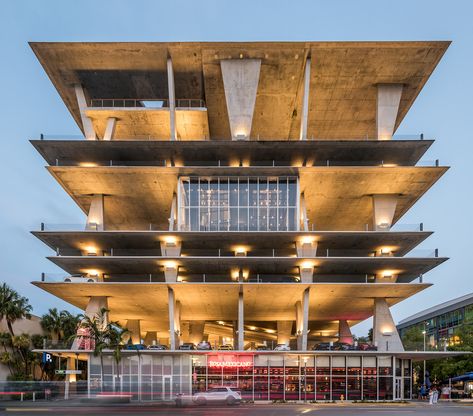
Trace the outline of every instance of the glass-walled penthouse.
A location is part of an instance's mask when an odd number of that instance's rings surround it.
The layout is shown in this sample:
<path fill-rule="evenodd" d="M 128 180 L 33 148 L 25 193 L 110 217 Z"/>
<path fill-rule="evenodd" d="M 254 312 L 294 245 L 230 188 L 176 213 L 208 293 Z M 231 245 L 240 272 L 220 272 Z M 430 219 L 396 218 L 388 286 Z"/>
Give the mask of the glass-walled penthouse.
<path fill-rule="evenodd" d="M 182 231 L 297 231 L 299 227 L 299 220 L 298 181 L 297 177 L 180 177 L 178 198 L 179 212 L 178 228 Z"/>

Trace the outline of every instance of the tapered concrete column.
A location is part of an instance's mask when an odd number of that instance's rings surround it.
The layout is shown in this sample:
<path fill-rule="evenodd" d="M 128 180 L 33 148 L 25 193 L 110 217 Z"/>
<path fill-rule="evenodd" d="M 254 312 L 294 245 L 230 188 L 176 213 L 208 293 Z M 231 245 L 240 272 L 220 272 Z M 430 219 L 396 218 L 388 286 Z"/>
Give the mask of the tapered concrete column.
<path fill-rule="evenodd" d="M 164 266 L 164 270 L 165 280 L 166 282 L 171 283 L 177 282 L 178 271 L 178 267 L 176 263 L 174 262 L 166 262 Z"/>
<path fill-rule="evenodd" d="M 388 140 L 392 139 L 399 108 L 399 106 L 403 88 L 403 84 L 379 84 L 377 94 L 377 136 L 378 140 Z"/>
<path fill-rule="evenodd" d="M 303 192 L 300 196 L 300 204 L 301 202 L 300 209 L 300 215 L 302 227 L 303 232 L 304 231 L 309 231 L 309 221 L 308 221 L 306 205 L 305 200 L 305 195 Z"/>
<path fill-rule="evenodd" d="M 233 140 L 249 140 L 250 136 L 255 105 L 261 65 L 261 60 L 257 59 L 236 59 L 232 60 L 224 60 L 220 61 L 222 74 L 231 134 Z"/>
<path fill-rule="evenodd" d="M 104 133 L 103 140 L 105 141 L 109 141 L 113 139 L 117 121 L 117 118 L 111 117 L 107 119 L 107 121 L 106 128 Z"/>
<path fill-rule="evenodd" d="M 307 351 L 308 336 L 309 330 L 308 326 L 309 318 L 309 305 L 310 287 L 304 290 L 301 301 L 296 302 L 296 325 L 297 345 L 297 349 L 301 351 Z"/>
<path fill-rule="evenodd" d="M 147 331 L 145 335 L 144 342 L 144 344 L 149 345 L 154 345 L 158 343 L 157 332 L 155 331 Z"/>
<path fill-rule="evenodd" d="M 104 195 L 100 194 L 92 195 L 91 203 L 90 205 L 86 223 L 86 231 L 90 230 L 93 231 L 104 231 L 105 227 L 104 218 Z"/>
<path fill-rule="evenodd" d="M 309 240 L 304 240 L 296 241 L 296 247 L 297 257 L 314 257 L 316 256 L 317 246 L 317 241 L 308 239 Z"/>
<path fill-rule="evenodd" d="M 309 103 L 310 76 L 311 66 L 311 59 L 307 58 L 305 66 L 304 81 L 303 99 L 302 106 L 301 125 L 300 132 L 300 140 L 307 140 L 308 115 Z"/>
<path fill-rule="evenodd" d="M 93 124 L 90 118 L 86 114 L 86 110 L 88 106 L 84 90 L 80 84 L 76 84 L 74 87 L 75 89 L 76 97 L 80 113 L 84 133 L 86 140 L 96 140 L 96 135 L 94 129 Z"/>
<path fill-rule="evenodd" d="M 170 216 L 168 220 L 169 222 L 169 231 L 174 231 L 176 227 L 177 221 L 177 197 L 175 193 L 174 192 L 173 196 L 170 213 Z"/>
<path fill-rule="evenodd" d="M 308 264 L 303 264 L 299 267 L 300 273 L 300 279 L 301 283 L 313 283 L 313 280 L 314 268 L 312 265 Z"/>
<path fill-rule="evenodd" d="M 192 321 L 190 322 L 189 323 L 189 342 L 196 344 L 204 339 L 204 335 L 205 321 Z"/>
<path fill-rule="evenodd" d="M 374 301 L 373 330 L 373 341 L 378 348 L 378 351 L 404 351 L 403 345 L 387 303 L 385 298 L 375 298 Z"/>
<path fill-rule="evenodd" d="M 175 350 L 177 346 L 176 344 L 175 323 L 175 298 L 173 289 L 169 288 L 168 289 L 168 306 L 169 328 L 169 338 L 170 350 Z"/>
<path fill-rule="evenodd" d="M 95 320 L 100 318 L 102 309 L 108 309 L 108 301 L 107 297 L 103 296 L 92 296 L 90 298 L 85 311 L 85 315 L 90 318 L 88 319 Z M 104 326 L 108 324 L 108 312 L 103 317 L 104 319 L 103 324 Z"/>
<path fill-rule="evenodd" d="M 179 257 L 181 254 L 181 250 L 182 242 L 171 239 L 168 239 L 170 240 L 160 242 L 161 254 L 164 257 Z"/>
<path fill-rule="evenodd" d="M 380 194 L 372 196 L 373 206 L 373 229 L 376 231 L 388 231 L 392 225 L 393 220 L 397 204 L 398 195 L 390 194 Z"/>
<path fill-rule="evenodd" d="M 133 344 L 141 344 L 141 331 L 140 320 L 134 319 L 132 320 L 127 320 L 126 327 L 128 329 L 131 340 Z"/>
<path fill-rule="evenodd" d="M 179 346 L 180 344 L 181 337 L 182 333 L 181 328 L 181 305 L 180 301 L 176 300 L 175 303 L 175 309 L 174 318 L 175 322 L 174 324 L 175 328 L 176 340 L 176 345 Z"/>
<path fill-rule="evenodd" d="M 243 291 L 240 287 L 240 290 L 238 300 L 238 350 L 244 350 L 244 304 Z"/>
<path fill-rule="evenodd" d="M 289 345 L 290 340 L 292 332 L 293 322 L 294 321 L 277 321 L 277 343 L 280 344 L 284 344 Z"/>
<path fill-rule="evenodd" d="M 353 336 L 351 332 L 350 326 L 349 326 L 347 321 L 345 320 L 339 320 L 339 332 L 338 330 L 339 336 L 339 342 L 347 343 L 348 344 L 352 345 L 353 343 Z"/>
<path fill-rule="evenodd" d="M 175 92 L 174 75 L 172 62 L 171 58 L 167 58 L 167 63 L 168 88 L 169 103 L 170 115 L 170 140 L 173 141 L 177 140 L 176 127 L 176 114 L 175 110 L 176 106 L 175 96 Z"/>

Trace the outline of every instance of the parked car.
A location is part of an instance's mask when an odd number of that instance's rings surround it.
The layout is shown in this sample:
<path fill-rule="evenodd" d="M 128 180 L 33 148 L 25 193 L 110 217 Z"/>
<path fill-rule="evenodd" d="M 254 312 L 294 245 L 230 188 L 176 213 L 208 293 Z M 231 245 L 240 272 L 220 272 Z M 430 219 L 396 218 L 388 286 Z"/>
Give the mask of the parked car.
<path fill-rule="evenodd" d="M 336 351 L 347 351 L 351 349 L 351 345 L 347 343 L 341 342 L 334 342 L 332 347 L 331 350 Z"/>
<path fill-rule="evenodd" d="M 363 351 L 376 351 L 378 350 L 377 346 L 373 345 L 374 344 L 364 343 L 360 343 L 359 345 L 358 343 L 357 349 Z"/>
<path fill-rule="evenodd" d="M 315 344 L 312 349 L 312 350 L 323 351 L 330 351 L 331 349 L 331 344 L 327 342 L 323 342 L 321 343 Z"/>
<path fill-rule="evenodd" d="M 256 345 L 256 350 L 259 351 L 265 351 L 269 349 L 266 345 L 258 345 L 257 347 Z"/>
<path fill-rule="evenodd" d="M 125 350 L 143 350 L 147 349 L 146 345 L 142 344 L 128 344 L 125 346 Z"/>
<path fill-rule="evenodd" d="M 192 343 L 183 343 L 183 344 L 179 346 L 179 350 L 195 350 L 196 348 L 194 344 Z"/>
<path fill-rule="evenodd" d="M 202 341 L 197 344 L 197 350 L 210 350 L 212 349 L 211 344 L 207 341 Z"/>
<path fill-rule="evenodd" d="M 288 345 L 284 344 L 277 344 L 275 348 L 274 347 L 274 351 L 290 351 L 290 347 Z"/>
<path fill-rule="evenodd" d="M 208 403 L 225 403 L 229 405 L 233 405 L 241 403 L 241 396 L 240 392 L 232 390 L 230 387 L 218 387 L 216 388 L 211 388 L 204 392 L 199 392 L 194 394 L 193 399 L 194 402 L 199 405 L 204 405 Z"/>
<path fill-rule="evenodd" d="M 160 344 L 153 344 L 155 345 L 150 345 L 148 346 L 148 350 L 167 350 L 168 348 L 167 346 Z"/>
<path fill-rule="evenodd" d="M 97 283 L 98 279 L 94 277 L 88 277 L 80 275 L 73 275 L 65 277 L 63 281 L 69 283 Z"/>
<path fill-rule="evenodd" d="M 218 350 L 233 350 L 233 346 L 229 344 L 223 344 L 218 347 Z"/>

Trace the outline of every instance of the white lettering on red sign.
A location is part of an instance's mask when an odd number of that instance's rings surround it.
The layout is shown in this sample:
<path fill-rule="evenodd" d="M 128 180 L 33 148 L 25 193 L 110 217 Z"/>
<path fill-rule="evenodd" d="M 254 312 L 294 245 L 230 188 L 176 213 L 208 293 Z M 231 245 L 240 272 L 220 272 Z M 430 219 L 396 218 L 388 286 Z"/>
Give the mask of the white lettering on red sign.
<path fill-rule="evenodd" d="M 212 367 L 249 367 L 253 366 L 251 361 L 240 361 L 242 362 L 234 361 L 209 361 L 209 366 Z"/>

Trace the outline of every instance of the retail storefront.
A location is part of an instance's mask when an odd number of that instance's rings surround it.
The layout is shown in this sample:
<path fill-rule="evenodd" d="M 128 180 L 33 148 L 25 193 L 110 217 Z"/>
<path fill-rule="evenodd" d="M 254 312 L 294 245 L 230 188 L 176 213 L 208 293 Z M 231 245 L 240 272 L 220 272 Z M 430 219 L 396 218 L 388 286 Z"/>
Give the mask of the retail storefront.
<path fill-rule="evenodd" d="M 91 395 L 101 390 L 131 393 L 135 400 L 170 400 L 178 393 L 189 394 L 220 386 L 227 386 L 240 391 L 245 400 L 315 400 L 319 401 L 342 400 L 395 400 L 411 398 L 411 360 L 397 358 L 391 355 L 371 354 L 362 355 L 350 354 L 309 354 L 243 353 L 188 353 L 144 352 L 138 353 L 124 353 L 119 365 L 108 355 L 103 356 L 103 387 L 100 386 L 101 374 L 100 358 L 91 356 L 89 367 L 89 383 Z"/>

